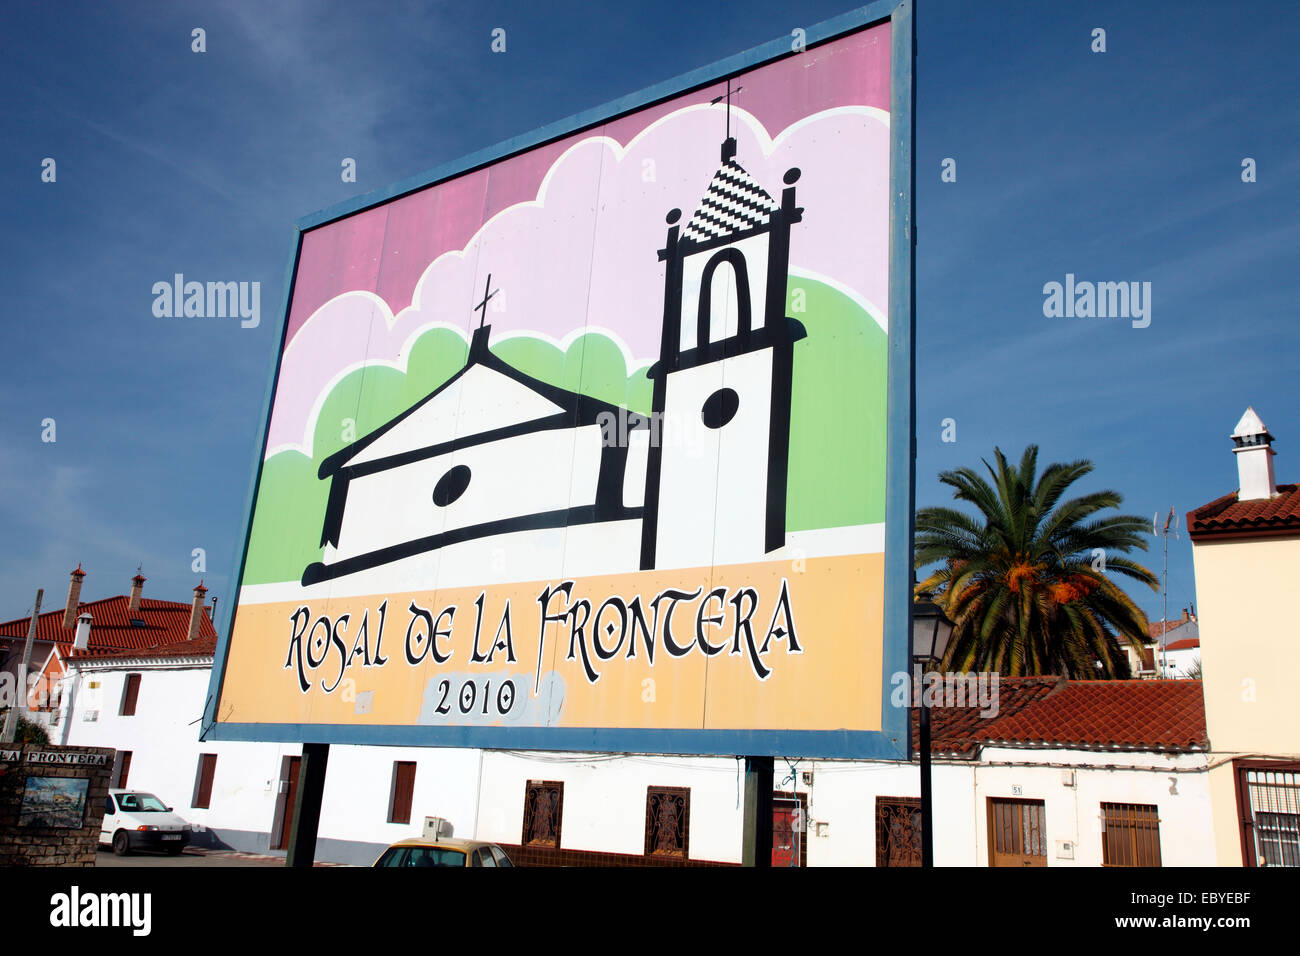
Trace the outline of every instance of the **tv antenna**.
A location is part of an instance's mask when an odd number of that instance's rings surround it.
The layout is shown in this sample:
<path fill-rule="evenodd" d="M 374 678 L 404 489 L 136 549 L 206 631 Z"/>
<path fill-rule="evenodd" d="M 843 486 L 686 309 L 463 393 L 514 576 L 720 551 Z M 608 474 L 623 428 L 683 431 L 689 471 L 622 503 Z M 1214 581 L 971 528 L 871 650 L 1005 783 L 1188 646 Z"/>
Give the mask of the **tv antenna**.
<path fill-rule="evenodd" d="M 1153 514 L 1153 536 L 1163 537 L 1164 563 L 1163 568 L 1162 615 L 1160 640 L 1161 652 L 1161 664 L 1159 676 L 1164 679 L 1168 672 L 1167 649 L 1167 597 L 1168 575 L 1168 539 L 1171 533 L 1179 541 L 1179 517 L 1172 505 L 1162 527 L 1159 524 L 1159 513 Z"/>

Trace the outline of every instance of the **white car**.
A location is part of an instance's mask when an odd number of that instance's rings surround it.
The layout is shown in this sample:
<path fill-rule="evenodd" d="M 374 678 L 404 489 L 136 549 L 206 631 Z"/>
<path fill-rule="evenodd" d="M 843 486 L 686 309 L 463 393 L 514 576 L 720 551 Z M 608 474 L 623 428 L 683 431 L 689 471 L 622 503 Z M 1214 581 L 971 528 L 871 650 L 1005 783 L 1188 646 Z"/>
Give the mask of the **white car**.
<path fill-rule="evenodd" d="M 130 790 L 110 789 L 106 801 L 100 843 L 111 844 L 115 855 L 125 855 L 137 848 L 162 850 L 173 855 L 179 854 L 190 841 L 193 828 L 152 793 Z"/>

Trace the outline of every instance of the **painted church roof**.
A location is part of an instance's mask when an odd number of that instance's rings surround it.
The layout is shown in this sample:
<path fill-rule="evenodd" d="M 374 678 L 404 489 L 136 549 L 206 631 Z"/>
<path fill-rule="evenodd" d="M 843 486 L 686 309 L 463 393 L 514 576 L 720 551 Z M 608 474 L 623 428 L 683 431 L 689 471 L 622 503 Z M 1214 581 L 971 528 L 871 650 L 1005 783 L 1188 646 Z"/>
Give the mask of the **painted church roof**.
<path fill-rule="evenodd" d="M 564 407 L 525 384 L 481 362 L 475 362 L 420 404 L 407 416 L 349 459 L 349 464 L 357 465 L 401 454 L 413 448 L 434 446 L 452 442 L 461 436 L 494 432 L 522 422 L 532 421 L 566 411 Z"/>
<path fill-rule="evenodd" d="M 475 331 L 465 366 L 408 410 L 325 459 L 317 471 L 321 479 L 346 469 L 366 472 L 536 430 L 594 424 L 601 413 L 617 414 L 619 409 L 607 402 L 536 379 L 509 365 L 490 351 L 487 340 L 492 326 L 484 326 Z"/>
<path fill-rule="evenodd" d="M 773 199 L 733 158 L 725 161 L 717 170 L 700 205 L 696 210 L 685 231 L 684 238 L 698 243 L 743 232 L 767 223 L 771 216 L 779 207 Z"/>

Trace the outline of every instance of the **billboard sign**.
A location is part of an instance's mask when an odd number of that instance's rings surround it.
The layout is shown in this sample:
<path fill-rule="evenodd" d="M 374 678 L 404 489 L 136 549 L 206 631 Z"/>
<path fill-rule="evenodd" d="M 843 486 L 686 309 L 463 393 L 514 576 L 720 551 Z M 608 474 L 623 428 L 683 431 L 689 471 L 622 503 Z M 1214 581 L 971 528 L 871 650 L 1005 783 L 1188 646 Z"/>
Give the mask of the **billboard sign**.
<path fill-rule="evenodd" d="M 884 3 L 760 49 L 302 224 L 230 628 L 223 634 L 204 731 L 207 737 L 544 749 L 847 756 L 904 752 L 905 713 L 888 705 L 889 674 L 906 669 L 911 507 L 911 26 L 909 5 Z"/>

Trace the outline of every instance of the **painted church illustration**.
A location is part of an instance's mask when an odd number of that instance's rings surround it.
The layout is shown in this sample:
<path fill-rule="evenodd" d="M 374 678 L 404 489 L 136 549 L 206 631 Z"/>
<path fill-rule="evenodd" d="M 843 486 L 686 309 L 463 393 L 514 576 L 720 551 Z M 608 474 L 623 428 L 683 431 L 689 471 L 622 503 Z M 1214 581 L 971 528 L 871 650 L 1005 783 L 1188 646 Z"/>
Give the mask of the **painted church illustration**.
<path fill-rule="evenodd" d="M 643 570 L 759 561 L 784 544 L 794 343 L 806 335 L 801 323 L 785 314 L 790 228 L 803 217 L 794 197 L 800 169 L 787 170 L 779 204 L 736 162 L 737 142 L 729 134 L 721 148 L 721 161 L 696 211 L 683 230 L 679 208 L 667 213 L 667 240 L 657 256 L 666 266 L 660 354 L 651 369 L 653 428 L 644 416 L 528 376 L 489 350 L 490 325 L 479 322 L 462 369 L 408 410 L 323 461 L 317 475 L 330 483 L 321 539 L 325 560 L 308 565 L 301 580 L 307 586 L 472 540 L 535 530 L 639 520 L 639 553 L 625 556 L 627 563 Z M 607 441 L 610 421 L 623 421 L 626 441 Z"/>

